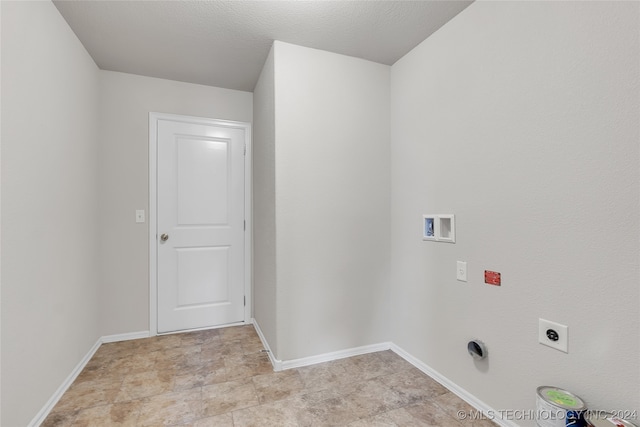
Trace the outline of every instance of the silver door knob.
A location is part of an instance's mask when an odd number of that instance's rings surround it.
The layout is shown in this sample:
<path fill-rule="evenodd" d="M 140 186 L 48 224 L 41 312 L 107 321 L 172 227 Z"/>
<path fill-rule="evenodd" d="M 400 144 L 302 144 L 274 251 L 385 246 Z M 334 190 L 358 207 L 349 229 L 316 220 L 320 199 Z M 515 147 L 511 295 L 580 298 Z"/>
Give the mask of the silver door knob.
<path fill-rule="evenodd" d="M 163 242 L 167 241 L 169 239 L 169 235 L 165 233 L 160 236 L 160 240 Z"/>

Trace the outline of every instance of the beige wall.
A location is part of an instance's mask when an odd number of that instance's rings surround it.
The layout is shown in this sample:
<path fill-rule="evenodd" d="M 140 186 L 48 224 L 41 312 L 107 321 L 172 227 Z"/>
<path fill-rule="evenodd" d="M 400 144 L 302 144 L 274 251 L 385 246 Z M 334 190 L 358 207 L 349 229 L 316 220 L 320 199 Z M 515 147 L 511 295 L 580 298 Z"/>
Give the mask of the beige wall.
<path fill-rule="evenodd" d="M 557 385 L 579 394 L 594 408 L 640 410 L 639 245 L 640 219 L 639 143 L 640 5 L 632 2 L 477 2 L 472 5 L 391 67 L 392 179 L 392 341 L 496 409 L 533 409 L 537 385 Z M 422 213 L 456 213 L 456 245 L 421 241 L 420 224 Z M 538 317 L 569 325 L 569 354 L 565 354 L 537 343 Z M 489 359 L 475 365 L 464 349 L 469 338 L 482 339 L 489 348 Z M 501 271 L 504 283 L 498 288 L 483 284 L 483 269 Z M 455 281 L 456 260 L 467 261 L 469 283 Z"/>
<path fill-rule="evenodd" d="M 2 162 L 1 167 L 2 217 L 2 308 L 2 351 L 1 358 L 2 418 L 0 422 L 3 426 L 25 426 L 32 420 L 98 338 L 97 263 L 97 124 L 98 69 L 51 2 L 10 2 L 2 1 Z"/>
<path fill-rule="evenodd" d="M 280 360 L 289 360 L 386 341 L 388 308 L 390 195 L 389 132 L 389 79 L 390 67 L 342 55 L 276 42 L 274 46 L 275 76 L 275 187 L 277 266 L 277 302 L 278 344 L 276 355 Z"/>
<path fill-rule="evenodd" d="M 248 122 L 252 121 L 252 93 L 211 87 L 107 71 L 100 71 L 100 99 L 99 170 L 100 217 L 99 243 L 100 249 L 100 335 L 108 335 L 149 330 L 149 240 L 148 221 L 143 224 L 135 223 L 135 209 L 145 209 L 148 216 L 149 193 L 148 144 L 149 111 Z"/>
<path fill-rule="evenodd" d="M 275 166 L 275 106 L 274 49 L 272 48 L 265 63 L 254 91 L 253 134 L 253 213 L 254 289 L 254 317 L 272 350 L 276 351 L 278 344 L 276 311 L 277 280 L 276 267 L 276 255 Z"/>

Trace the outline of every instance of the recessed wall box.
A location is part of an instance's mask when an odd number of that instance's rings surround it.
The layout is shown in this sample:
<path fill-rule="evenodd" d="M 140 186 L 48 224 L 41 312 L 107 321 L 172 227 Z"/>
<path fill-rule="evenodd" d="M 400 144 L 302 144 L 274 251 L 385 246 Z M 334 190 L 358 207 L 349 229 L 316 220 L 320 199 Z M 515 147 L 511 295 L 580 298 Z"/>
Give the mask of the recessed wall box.
<path fill-rule="evenodd" d="M 444 242 L 455 243 L 455 215 L 451 214 L 425 214 L 423 217 L 423 240 L 430 240 Z"/>
<path fill-rule="evenodd" d="M 455 243 L 455 220 L 454 215 L 439 215 L 439 227 L 438 241 L 448 242 Z"/>
<path fill-rule="evenodd" d="M 438 219 L 436 215 L 423 215 L 423 240 L 436 240 L 436 226 Z"/>

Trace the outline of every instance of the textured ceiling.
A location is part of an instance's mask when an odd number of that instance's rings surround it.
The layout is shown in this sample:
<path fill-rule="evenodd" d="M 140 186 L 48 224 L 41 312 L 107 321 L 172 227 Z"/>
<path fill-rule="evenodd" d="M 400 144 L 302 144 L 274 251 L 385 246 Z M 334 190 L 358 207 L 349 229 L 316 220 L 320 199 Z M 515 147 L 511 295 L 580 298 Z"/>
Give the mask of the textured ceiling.
<path fill-rule="evenodd" d="M 277 40 L 352 56 L 391 65 L 469 5 L 471 1 L 240 1 L 82 1 L 53 0 L 56 6 L 101 69 L 248 91 L 252 92 L 273 40 Z"/>

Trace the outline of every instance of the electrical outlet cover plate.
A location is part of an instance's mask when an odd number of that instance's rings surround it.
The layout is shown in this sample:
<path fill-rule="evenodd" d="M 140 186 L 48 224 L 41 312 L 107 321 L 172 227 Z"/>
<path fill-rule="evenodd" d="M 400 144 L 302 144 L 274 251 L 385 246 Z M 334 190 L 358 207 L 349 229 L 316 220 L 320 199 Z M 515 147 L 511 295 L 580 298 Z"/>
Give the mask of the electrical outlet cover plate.
<path fill-rule="evenodd" d="M 568 326 L 539 318 L 539 343 L 564 352 L 568 354 Z M 557 334 L 557 340 L 555 341 L 549 338 L 547 332 L 549 330 L 554 330 Z M 552 332 L 551 335 L 555 335 Z"/>
<path fill-rule="evenodd" d="M 457 261 L 457 280 L 460 281 L 467 282 L 467 263 L 462 261 Z"/>

